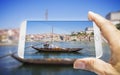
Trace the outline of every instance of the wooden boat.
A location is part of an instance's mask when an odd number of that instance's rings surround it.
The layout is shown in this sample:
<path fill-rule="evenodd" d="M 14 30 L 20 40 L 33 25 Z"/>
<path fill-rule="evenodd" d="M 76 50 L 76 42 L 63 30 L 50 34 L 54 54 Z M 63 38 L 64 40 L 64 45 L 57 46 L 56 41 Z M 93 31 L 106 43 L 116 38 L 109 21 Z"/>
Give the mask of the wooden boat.
<path fill-rule="evenodd" d="M 53 47 L 56 45 L 51 44 L 52 46 L 52 48 L 49 48 L 49 43 L 47 41 L 45 44 L 44 42 L 44 46 L 43 44 L 44 48 L 39 48 L 34 46 L 36 45 L 30 47 L 32 47 L 32 48 L 40 52 L 76 52 L 82 50 L 84 48 L 63 48 L 57 47 L 59 48 Z M 51 43 L 55 42 L 54 41 L 53 34 L 53 25 L 52 28 L 52 34 Z"/>
<path fill-rule="evenodd" d="M 82 50 L 84 48 L 38 48 L 34 46 L 32 46 L 32 48 L 40 52 L 76 52 Z"/>
<path fill-rule="evenodd" d="M 76 59 L 65 58 L 61 59 L 63 58 L 51 58 L 37 59 L 28 59 L 24 58 L 26 59 L 21 58 L 14 54 L 10 55 L 17 60 L 23 63 L 23 64 L 27 64 L 40 65 L 73 65 L 73 64 Z"/>

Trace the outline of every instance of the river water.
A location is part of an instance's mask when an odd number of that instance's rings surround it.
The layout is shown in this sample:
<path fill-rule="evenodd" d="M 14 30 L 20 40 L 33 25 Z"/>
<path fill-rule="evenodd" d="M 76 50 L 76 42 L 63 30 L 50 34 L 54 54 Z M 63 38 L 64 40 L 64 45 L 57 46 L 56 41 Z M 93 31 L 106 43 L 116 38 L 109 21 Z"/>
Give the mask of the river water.
<path fill-rule="evenodd" d="M 18 46 L 0 46 L 0 75 L 96 75 L 95 73 L 88 71 L 83 70 L 79 70 L 73 69 L 73 66 L 58 66 L 60 65 L 56 66 L 52 65 L 53 66 L 49 65 L 24 65 L 20 62 L 16 60 L 10 56 L 9 55 L 4 57 L 3 56 L 13 52 L 17 51 Z M 80 51 L 75 53 L 40 53 L 28 46 L 33 45 L 39 44 L 41 43 L 35 42 L 27 42 L 26 45 L 27 48 L 25 48 L 25 58 L 37 59 L 42 58 L 72 58 L 70 59 L 75 58 L 80 58 L 91 57 L 95 57 L 94 43 L 93 42 L 89 42 L 85 41 L 87 42 L 54 42 L 54 44 L 60 47 L 66 48 L 70 47 L 68 48 L 77 48 L 79 47 L 84 49 Z M 108 61 L 110 55 L 109 48 L 106 44 L 103 44 L 103 48 L 104 52 L 102 57 L 100 58 L 103 59 L 101 60 Z M 37 47 L 42 47 L 42 45 L 37 45 Z"/>

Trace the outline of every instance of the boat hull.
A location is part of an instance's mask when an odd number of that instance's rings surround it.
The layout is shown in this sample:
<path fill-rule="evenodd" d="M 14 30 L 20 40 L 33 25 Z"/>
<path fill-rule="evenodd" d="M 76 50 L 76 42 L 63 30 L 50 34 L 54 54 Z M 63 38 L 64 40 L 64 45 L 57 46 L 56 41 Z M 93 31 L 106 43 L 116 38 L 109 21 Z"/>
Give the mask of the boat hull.
<path fill-rule="evenodd" d="M 60 58 L 51 58 L 37 59 L 28 59 L 24 58 L 26 59 L 21 58 L 14 54 L 13 53 L 12 57 L 17 60 L 23 63 L 23 64 L 27 64 L 40 65 L 73 65 L 73 64 L 76 59 L 62 58 L 64 59 Z"/>
<path fill-rule="evenodd" d="M 39 48 L 32 46 L 32 48 L 40 52 L 76 52 L 82 50 L 84 48 Z"/>

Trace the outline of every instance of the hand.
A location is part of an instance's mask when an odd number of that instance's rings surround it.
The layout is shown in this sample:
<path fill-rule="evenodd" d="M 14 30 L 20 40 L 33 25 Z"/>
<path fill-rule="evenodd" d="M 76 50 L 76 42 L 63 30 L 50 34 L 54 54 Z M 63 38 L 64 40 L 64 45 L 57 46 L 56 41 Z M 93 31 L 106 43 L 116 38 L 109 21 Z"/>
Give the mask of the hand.
<path fill-rule="evenodd" d="M 99 75 L 120 75 L 120 31 L 116 29 L 116 27 L 109 21 L 97 14 L 92 12 L 89 12 L 88 14 L 88 18 L 96 23 L 96 24 L 100 29 L 101 32 L 104 37 L 108 41 L 109 47 L 110 45 L 111 55 L 110 61 L 111 62 L 107 63 L 99 59 L 95 58 L 89 58 L 79 59 L 74 62 L 74 68 L 77 69 L 81 69 L 88 70 L 94 72 Z"/>

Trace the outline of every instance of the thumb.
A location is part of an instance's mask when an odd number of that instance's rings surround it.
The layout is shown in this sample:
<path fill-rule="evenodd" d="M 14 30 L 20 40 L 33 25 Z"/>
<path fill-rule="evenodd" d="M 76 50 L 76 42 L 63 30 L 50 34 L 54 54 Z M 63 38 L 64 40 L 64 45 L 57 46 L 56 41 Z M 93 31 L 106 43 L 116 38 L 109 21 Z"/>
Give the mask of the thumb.
<path fill-rule="evenodd" d="M 94 72 L 99 75 L 119 75 L 115 73 L 118 73 L 116 71 L 112 66 L 112 65 L 101 60 L 96 58 L 84 58 L 82 59 L 77 59 L 74 63 L 74 67 L 75 69 L 79 69 L 88 70 Z"/>

